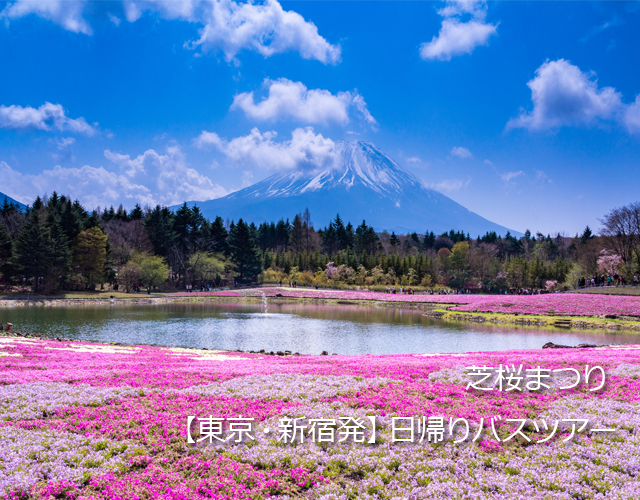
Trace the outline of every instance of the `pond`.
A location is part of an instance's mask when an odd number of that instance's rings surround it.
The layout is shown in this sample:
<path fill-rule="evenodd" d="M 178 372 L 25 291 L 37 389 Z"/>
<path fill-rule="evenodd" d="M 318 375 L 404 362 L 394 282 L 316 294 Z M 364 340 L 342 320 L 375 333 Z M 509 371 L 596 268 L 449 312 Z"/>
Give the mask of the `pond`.
<path fill-rule="evenodd" d="M 228 350 L 243 350 L 290 351 L 305 354 L 319 354 L 323 351 L 340 354 L 386 354 L 489 351 L 515 349 L 536 349 L 550 341 L 557 344 L 576 345 L 581 343 L 604 344 L 640 343 L 640 336 L 621 332 L 542 330 L 525 327 L 503 327 L 470 323 L 454 323 L 425 317 L 420 310 L 381 307 L 292 304 L 269 304 L 266 314 L 261 303 L 174 303 L 155 305 L 104 305 L 57 307 L 30 306 L 0 309 L 0 323 L 14 323 L 14 330 L 78 340 Z"/>

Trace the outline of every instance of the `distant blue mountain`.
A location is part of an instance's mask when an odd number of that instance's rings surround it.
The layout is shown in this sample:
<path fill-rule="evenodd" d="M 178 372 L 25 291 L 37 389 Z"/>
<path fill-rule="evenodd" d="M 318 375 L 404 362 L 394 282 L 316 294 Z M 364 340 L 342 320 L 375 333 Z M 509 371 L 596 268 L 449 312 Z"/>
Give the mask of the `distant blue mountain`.
<path fill-rule="evenodd" d="M 19 206 L 21 209 L 25 209 L 26 205 L 23 204 L 1 192 L 0 193 L 0 205 L 4 204 L 5 199 L 8 203 L 12 203 Z"/>
<path fill-rule="evenodd" d="M 316 228 L 325 226 L 339 213 L 342 219 L 356 226 L 365 221 L 379 231 L 385 230 L 403 233 L 432 231 L 438 234 L 451 230 L 470 232 L 473 237 L 493 231 L 500 235 L 506 234 L 509 229 L 488 220 L 474 213 L 437 191 L 427 188 L 413 175 L 402 168 L 370 142 L 340 141 L 336 143 L 336 160 L 331 166 L 319 171 L 297 171 L 274 175 L 251 186 L 221 198 L 207 201 L 188 202 L 189 206 L 198 205 L 206 218 L 212 219 L 219 215 L 223 218 L 257 223 L 274 221 L 288 217 L 291 221 L 294 216 L 308 208 Z M 515 237 L 521 233 L 511 230 Z"/>

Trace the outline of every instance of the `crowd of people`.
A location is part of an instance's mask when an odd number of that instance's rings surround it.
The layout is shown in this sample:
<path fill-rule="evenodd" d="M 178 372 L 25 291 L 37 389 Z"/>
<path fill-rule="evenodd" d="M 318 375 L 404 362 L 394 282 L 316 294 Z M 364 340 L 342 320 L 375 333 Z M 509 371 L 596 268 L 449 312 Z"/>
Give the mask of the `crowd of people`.
<path fill-rule="evenodd" d="M 452 295 L 469 294 L 471 290 L 438 289 L 436 292 L 432 289 L 428 289 L 424 294 L 429 295 Z M 402 294 L 415 295 L 416 291 L 412 288 L 402 287 L 396 289 L 396 287 L 387 287 L 385 293 L 394 294 Z"/>
<path fill-rule="evenodd" d="M 521 295 L 538 295 L 542 293 L 547 293 L 541 289 L 529 288 L 517 288 L 519 289 L 511 290 L 510 294 Z M 509 294 L 509 291 L 505 290 L 504 294 Z M 499 294 L 502 294 L 502 290 L 500 290 Z"/>
<path fill-rule="evenodd" d="M 597 275 L 590 278 L 581 277 L 578 281 L 578 288 L 602 287 L 609 286 L 625 286 L 626 282 L 624 276 L 616 274 L 614 275 Z M 633 286 L 638 286 L 640 279 L 637 273 L 633 277 Z"/>
<path fill-rule="evenodd" d="M 395 286 L 393 287 L 387 287 L 386 289 L 386 293 L 393 294 L 406 294 L 413 295 L 415 294 L 415 290 L 411 288 L 402 287 L 398 288 L 397 290 Z"/>
<path fill-rule="evenodd" d="M 209 284 L 203 284 L 199 286 L 195 286 L 195 291 L 207 292 L 211 289 Z M 194 288 L 193 284 L 187 284 L 186 287 L 186 291 L 189 292 L 193 292 Z M 234 285 L 235 287 L 235 282 Z"/>

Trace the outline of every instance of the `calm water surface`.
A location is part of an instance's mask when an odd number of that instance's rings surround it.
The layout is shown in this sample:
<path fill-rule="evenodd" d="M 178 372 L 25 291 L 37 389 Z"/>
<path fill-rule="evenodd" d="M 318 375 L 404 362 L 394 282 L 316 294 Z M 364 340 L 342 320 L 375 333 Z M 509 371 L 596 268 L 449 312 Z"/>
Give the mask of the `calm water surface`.
<path fill-rule="evenodd" d="M 640 336 L 632 334 L 597 332 L 572 332 L 512 327 L 499 327 L 466 323 L 451 323 L 424 317 L 420 311 L 391 308 L 288 304 L 268 304 L 268 312 L 259 304 L 233 303 L 174 304 L 156 305 L 121 305 L 58 307 L 35 306 L 0 309 L 0 323 L 14 323 L 14 330 L 80 340 L 230 350 L 289 350 L 306 354 L 318 354 L 324 350 L 341 354 L 392 354 L 438 352 L 462 352 L 538 348 L 549 341 L 560 344 L 575 345 L 580 343 L 611 344 L 640 343 Z"/>

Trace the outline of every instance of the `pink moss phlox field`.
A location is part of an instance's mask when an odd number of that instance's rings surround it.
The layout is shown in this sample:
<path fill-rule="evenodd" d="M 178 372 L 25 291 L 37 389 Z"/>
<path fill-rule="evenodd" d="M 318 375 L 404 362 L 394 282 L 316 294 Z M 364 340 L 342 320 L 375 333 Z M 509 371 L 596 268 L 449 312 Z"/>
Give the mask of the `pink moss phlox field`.
<path fill-rule="evenodd" d="M 131 472 L 124 477 L 117 476 L 112 473 L 93 477 L 86 488 L 82 489 L 68 481 L 53 482 L 34 491 L 34 496 L 44 498 L 70 498 L 119 500 L 141 498 L 173 499 L 177 500 L 190 499 L 206 499 L 219 500 L 260 498 L 294 493 L 301 489 L 310 487 L 325 480 L 317 474 L 312 474 L 308 470 L 299 468 L 286 471 L 278 470 L 260 471 L 248 464 L 239 463 L 223 456 L 210 460 L 204 460 L 191 456 L 170 460 L 140 456 L 131 461 Z"/>
<path fill-rule="evenodd" d="M 456 304 L 451 310 L 459 311 L 568 316 L 589 316 L 612 315 L 640 316 L 640 297 L 632 296 L 564 293 L 533 295 L 471 295 L 467 294 L 455 295 L 413 295 L 389 294 L 377 292 L 299 289 L 281 289 L 265 288 L 258 290 L 250 290 L 241 293 L 247 295 L 272 297 L 278 294 L 284 297 L 303 298 L 381 301 L 392 302 Z M 205 292 L 204 295 L 215 295 L 219 292 Z"/>
<path fill-rule="evenodd" d="M 242 297 L 241 293 L 230 291 L 219 291 L 199 292 L 187 292 L 171 293 L 166 295 L 179 297 L 200 296 L 205 296 L 228 297 Z"/>
<path fill-rule="evenodd" d="M 640 346 L 447 354 L 273 357 L 254 354 L 0 337 L 0 392 L 0 499 L 31 499 L 218 499 L 315 498 L 323 500 L 469 498 L 640 499 Z M 545 419 L 588 418 L 596 426 L 616 428 L 615 434 L 582 433 L 566 443 L 568 424 L 559 425 L 558 437 L 543 444 L 526 443 L 523 438 L 497 442 L 486 427 L 475 444 L 470 437 L 455 445 L 451 434 L 441 443 L 392 443 L 391 420 L 395 417 L 439 416 L 468 419 L 475 434 L 480 418 Z M 574 368 L 583 374 L 586 367 L 602 366 L 607 376 L 604 388 L 593 392 L 587 383 L 565 391 L 553 386 L 547 390 L 514 392 L 467 390 L 468 366 L 521 365 L 525 368 Z M 378 427 L 376 445 L 348 442 L 319 445 L 308 440 L 297 445 L 279 443 L 265 428 L 277 429 L 279 418 L 300 416 L 307 418 L 376 417 Z M 187 416 L 227 418 L 241 416 L 255 419 L 255 440 L 242 443 L 187 443 Z M 504 439 L 513 429 L 513 425 L 498 424 L 497 432 Z M 196 440 L 201 436 L 196 420 L 189 429 Z M 533 439 L 541 438 L 530 426 L 524 431 Z"/>

